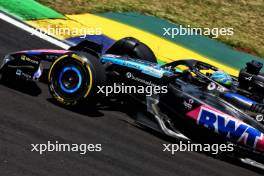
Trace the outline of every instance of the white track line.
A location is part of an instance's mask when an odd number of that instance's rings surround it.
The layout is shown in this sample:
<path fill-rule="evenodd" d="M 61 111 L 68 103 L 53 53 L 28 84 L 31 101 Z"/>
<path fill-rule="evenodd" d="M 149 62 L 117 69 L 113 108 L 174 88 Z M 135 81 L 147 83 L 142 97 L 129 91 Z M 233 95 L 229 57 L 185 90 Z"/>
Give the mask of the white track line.
<path fill-rule="evenodd" d="M 17 27 L 30 33 L 31 34 L 36 36 L 51 43 L 64 49 L 67 49 L 71 46 L 57 39 L 47 35 L 43 33 L 42 33 L 34 28 L 21 22 L 21 21 L 15 19 L 5 14 L 0 12 L 0 19 L 1 19 Z"/>

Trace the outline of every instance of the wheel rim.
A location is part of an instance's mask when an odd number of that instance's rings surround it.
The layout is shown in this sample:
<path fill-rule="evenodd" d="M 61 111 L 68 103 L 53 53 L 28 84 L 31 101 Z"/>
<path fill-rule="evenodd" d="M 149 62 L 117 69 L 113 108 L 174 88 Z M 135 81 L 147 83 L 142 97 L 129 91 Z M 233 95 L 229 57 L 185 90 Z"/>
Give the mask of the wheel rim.
<path fill-rule="evenodd" d="M 81 86 L 82 81 L 82 77 L 81 73 L 76 67 L 72 66 L 68 66 L 68 67 L 63 68 L 61 72 L 60 71 L 59 80 L 59 85 L 62 90 L 67 93 L 73 93 L 77 91 Z"/>

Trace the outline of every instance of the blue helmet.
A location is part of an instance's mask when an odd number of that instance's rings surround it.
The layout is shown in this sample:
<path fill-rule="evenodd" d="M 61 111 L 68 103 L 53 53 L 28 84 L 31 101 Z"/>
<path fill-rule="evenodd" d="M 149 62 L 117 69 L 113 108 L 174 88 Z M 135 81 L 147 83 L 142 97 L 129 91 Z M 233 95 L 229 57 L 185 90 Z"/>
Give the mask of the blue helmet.
<path fill-rule="evenodd" d="M 233 81 L 230 75 L 226 73 L 223 71 L 217 71 L 211 75 L 211 79 L 212 79 L 217 82 L 221 84 L 229 86 L 232 85 Z"/>

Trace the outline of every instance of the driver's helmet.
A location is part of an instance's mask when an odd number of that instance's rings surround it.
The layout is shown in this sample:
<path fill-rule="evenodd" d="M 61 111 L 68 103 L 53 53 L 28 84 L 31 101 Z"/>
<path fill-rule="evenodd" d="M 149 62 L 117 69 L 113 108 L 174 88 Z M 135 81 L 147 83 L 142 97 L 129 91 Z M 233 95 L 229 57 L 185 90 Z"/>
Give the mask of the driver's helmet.
<path fill-rule="evenodd" d="M 230 86 L 232 85 L 233 81 L 230 75 L 226 73 L 223 71 L 217 71 L 213 73 L 210 78 L 219 83 L 223 85 Z"/>

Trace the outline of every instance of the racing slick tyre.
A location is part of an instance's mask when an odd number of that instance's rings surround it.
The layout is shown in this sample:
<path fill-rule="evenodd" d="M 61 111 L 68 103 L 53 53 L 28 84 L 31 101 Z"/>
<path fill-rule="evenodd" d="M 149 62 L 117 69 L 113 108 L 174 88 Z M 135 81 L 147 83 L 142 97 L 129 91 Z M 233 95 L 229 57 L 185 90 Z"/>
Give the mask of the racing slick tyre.
<path fill-rule="evenodd" d="M 147 45 L 132 37 L 125 37 L 127 38 L 123 38 L 115 42 L 106 52 L 106 54 L 111 54 L 125 56 L 129 56 L 129 57 L 143 60 L 148 61 L 153 63 L 157 63 L 157 59 L 154 53 L 153 52 Z"/>
<path fill-rule="evenodd" d="M 93 55 L 87 53 L 81 52 L 76 52 L 73 54 L 66 54 L 59 58 L 51 65 L 48 76 L 48 84 L 49 90 L 52 96 L 60 103 L 67 106 L 74 105 L 81 103 L 85 99 L 93 103 L 96 99 L 96 88 L 104 83 L 105 79 L 105 74 L 103 66 L 99 61 L 99 59 Z"/>

